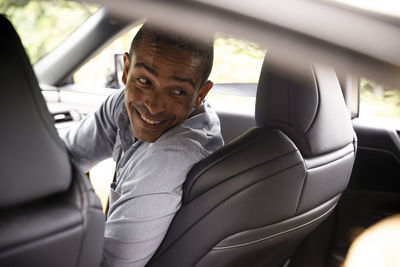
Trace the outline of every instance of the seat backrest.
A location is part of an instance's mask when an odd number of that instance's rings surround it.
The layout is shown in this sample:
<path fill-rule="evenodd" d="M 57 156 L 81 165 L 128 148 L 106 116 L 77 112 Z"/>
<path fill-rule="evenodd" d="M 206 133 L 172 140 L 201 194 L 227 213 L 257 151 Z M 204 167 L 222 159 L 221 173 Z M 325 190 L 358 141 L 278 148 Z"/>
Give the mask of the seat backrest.
<path fill-rule="evenodd" d="M 87 177 L 79 172 L 70 161 L 67 150 L 58 136 L 53 121 L 48 111 L 32 68 L 18 36 L 11 24 L 4 16 L 0 16 L 0 31 L 2 38 L 0 45 L 0 112 L 1 132 L 0 145 L 1 149 L 0 174 L 0 266 L 99 266 L 102 253 L 104 229 L 104 219 L 100 202 L 91 188 Z"/>
<path fill-rule="evenodd" d="M 184 185 L 184 193 L 182 207 L 175 217 L 163 242 L 149 264 L 152 266 L 282 266 L 290 256 L 301 240 L 331 213 L 347 184 L 354 160 L 356 144 L 354 133 L 335 72 L 327 67 L 307 64 L 293 71 L 269 65 L 265 61 L 259 82 L 256 103 L 256 118 L 257 126 L 252 128 L 239 137 L 193 167 Z"/>

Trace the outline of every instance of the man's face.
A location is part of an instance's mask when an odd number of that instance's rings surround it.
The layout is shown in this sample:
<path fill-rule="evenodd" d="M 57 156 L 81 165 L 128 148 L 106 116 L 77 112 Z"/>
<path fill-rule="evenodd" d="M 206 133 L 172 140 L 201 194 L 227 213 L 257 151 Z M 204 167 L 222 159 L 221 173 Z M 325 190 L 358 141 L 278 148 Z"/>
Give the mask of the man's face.
<path fill-rule="evenodd" d="M 213 85 L 210 81 L 203 85 L 202 80 L 204 72 L 204 68 L 202 60 L 198 57 L 193 55 L 189 52 L 161 43 L 152 41 L 149 37 L 144 36 L 131 58 L 131 63 L 127 52 L 124 56 L 124 71 L 122 79 L 126 86 L 125 97 L 125 104 L 129 117 L 132 129 L 134 134 L 137 139 L 147 142 L 154 142 L 164 133 L 171 128 L 183 122 L 188 116 L 192 109 L 200 106 L 203 100 Z"/>

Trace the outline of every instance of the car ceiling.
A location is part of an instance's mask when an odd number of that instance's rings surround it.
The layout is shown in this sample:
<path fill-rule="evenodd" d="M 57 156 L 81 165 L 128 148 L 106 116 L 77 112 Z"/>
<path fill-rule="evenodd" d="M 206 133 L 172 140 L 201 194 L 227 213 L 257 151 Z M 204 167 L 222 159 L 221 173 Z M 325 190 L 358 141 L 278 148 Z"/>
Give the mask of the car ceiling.
<path fill-rule="evenodd" d="M 397 50 L 400 46 L 400 18 L 381 14 L 363 11 L 340 4 L 336 2 L 303 0 L 294 1 L 288 0 L 275 1 L 271 0 L 203 0 L 193 1 L 171 0 L 167 1 L 159 0 L 99 0 L 90 0 L 89 2 L 105 5 L 114 19 L 136 21 L 145 17 L 164 28 L 171 29 L 200 38 L 205 38 L 215 32 L 224 32 L 259 43 L 264 46 L 279 59 L 279 63 L 287 67 L 298 61 L 307 60 L 333 65 L 339 72 L 362 76 L 400 88 L 400 54 Z"/>

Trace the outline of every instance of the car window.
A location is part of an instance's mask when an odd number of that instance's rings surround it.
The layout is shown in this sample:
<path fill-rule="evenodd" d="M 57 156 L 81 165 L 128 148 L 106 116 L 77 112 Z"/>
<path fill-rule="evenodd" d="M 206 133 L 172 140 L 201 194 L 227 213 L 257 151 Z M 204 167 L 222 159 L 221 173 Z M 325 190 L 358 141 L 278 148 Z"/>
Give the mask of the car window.
<path fill-rule="evenodd" d="M 225 34 L 220 33 L 216 35 L 214 46 L 214 63 L 210 79 L 216 83 L 257 83 L 258 81 L 262 65 L 266 50 L 261 48 L 258 44 L 241 39 L 238 39 Z"/>
<path fill-rule="evenodd" d="M 80 2 L 66 1 L 59 0 L 55 1 L 36 0 L 32 1 L 24 0 L 0 0 L 0 13 L 5 14 L 15 27 L 20 37 L 32 64 L 36 63 L 42 57 L 54 49 L 80 25 L 90 16 L 98 10 L 99 6 Z"/>
<path fill-rule="evenodd" d="M 220 91 L 218 86 L 207 95 L 207 99 L 217 111 L 221 111 L 238 112 L 243 114 L 253 115 L 254 113 L 256 86 L 260 75 L 261 69 L 266 52 L 266 50 L 256 43 L 241 39 L 225 34 L 220 33 L 216 35 L 214 46 L 214 62 L 213 69 L 210 75 L 210 79 L 216 84 L 232 84 L 231 89 L 235 88 L 235 90 Z M 243 88 L 239 88 L 234 84 L 246 84 L 251 83 L 254 85 L 248 88 L 247 92 Z"/>
<path fill-rule="evenodd" d="M 360 104 L 359 117 L 364 118 L 384 118 L 400 120 L 400 91 L 398 88 L 394 88 L 390 86 L 380 84 L 370 80 L 363 78 L 360 81 Z"/>
<path fill-rule="evenodd" d="M 122 34 L 99 52 L 74 73 L 73 78 L 75 84 L 86 88 L 90 88 L 94 90 L 97 88 L 115 88 L 117 89 L 122 86 L 122 72 L 123 60 L 122 56 L 124 52 L 129 51 L 130 43 L 140 28 L 140 25 L 132 28 Z M 116 67 L 118 72 L 118 76 L 114 77 Z"/>

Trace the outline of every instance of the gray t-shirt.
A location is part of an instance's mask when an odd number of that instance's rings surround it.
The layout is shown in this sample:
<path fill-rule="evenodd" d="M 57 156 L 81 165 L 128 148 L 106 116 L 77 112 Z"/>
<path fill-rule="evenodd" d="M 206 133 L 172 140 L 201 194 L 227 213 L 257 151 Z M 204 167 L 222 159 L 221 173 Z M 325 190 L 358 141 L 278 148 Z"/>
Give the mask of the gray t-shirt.
<path fill-rule="evenodd" d="M 89 115 L 76 126 L 70 129 L 63 138 L 76 164 L 82 171 L 86 172 L 100 161 L 112 156 L 115 160 L 120 157 L 116 170 L 116 182 L 112 184 L 111 188 L 105 233 L 105 243 L 102 266 L 144 266 L 150 259 L 162 241 L 175 214 L 181 206 L 182 186 L 188 172 L 194 164 L 214 152 L 224 144 L 220 131 L 220 123 L 217 115 L 205 101 L 199 109 L 194 109 L 190 115 L 183 123 L 172 128 L 152 143 L 136 141 L 131 129 L 128 116 L 124 104 L 124 91 L 122 90 L 110 96 L 93 115 Z"/>

